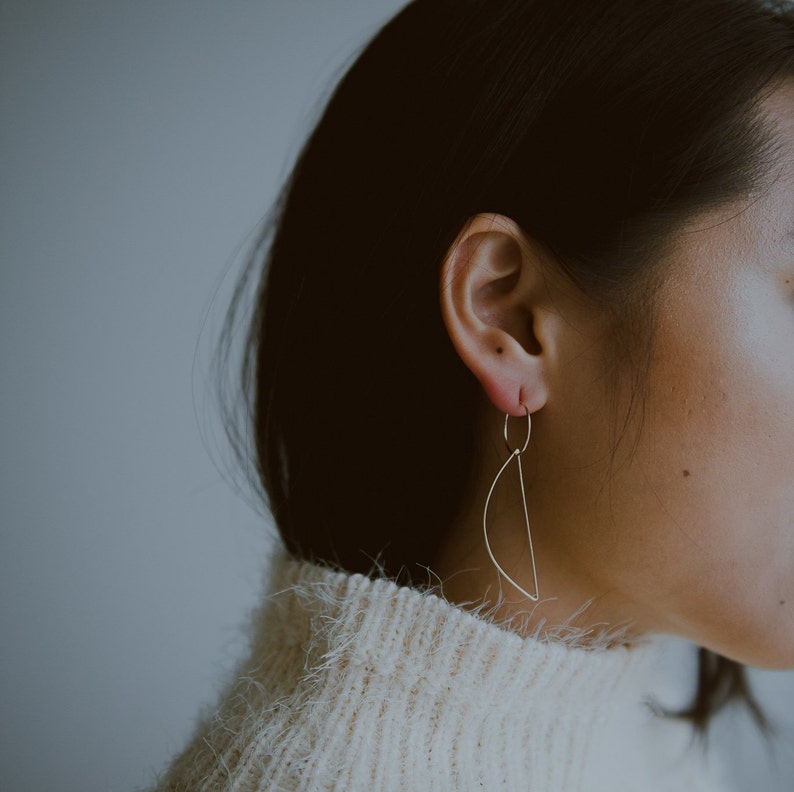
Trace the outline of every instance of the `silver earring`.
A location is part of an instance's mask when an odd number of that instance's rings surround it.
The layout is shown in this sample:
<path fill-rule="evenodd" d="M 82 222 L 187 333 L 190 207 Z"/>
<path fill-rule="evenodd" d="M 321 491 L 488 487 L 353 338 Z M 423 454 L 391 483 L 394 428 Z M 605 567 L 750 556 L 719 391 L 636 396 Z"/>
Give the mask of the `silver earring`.
<path fill-rule="evenodd" d="M 511 450 L 509 445 L 507 425 L 510 416 L 506 413 L 504 428 L 504 441 L 511 454 L 496 475 L 486 499 L 483 515 L 483 528 L 486 548 L 493 563 L 501 574 L 517 589 L 527 597 L 537 602 L 539 598 L 538 582 L 531 536 L 520 456 L 527 448 L 530 436 L 531 426 L 531 418 L 527 406 L 521 402 L 525 410 L 528 423 L 526 440 L 522 448 Z M 523 507 L 529 542 L 535 591 L 534 595 L 526 591 L 508 575 L 494 557 L 488 538 L 486 517 L 489 502 L 497 481 L 509 464 L 514 458 L 518 467 Z"/>

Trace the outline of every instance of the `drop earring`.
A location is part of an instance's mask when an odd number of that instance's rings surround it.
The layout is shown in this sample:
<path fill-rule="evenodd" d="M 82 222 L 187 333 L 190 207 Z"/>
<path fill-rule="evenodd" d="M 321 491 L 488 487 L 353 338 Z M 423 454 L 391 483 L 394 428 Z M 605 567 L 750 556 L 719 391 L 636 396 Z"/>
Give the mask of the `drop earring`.
<path fill-rule="evenodd" d="M 526 439 L 522 448 L 511 450 L 508 438 L 508 424 L 509 414 L 505 414 L 504 435 L 505 444 L 511 453 L 497 474 L 492 484 L 485 502 L 483 517 L 483 529 L 486 548 L 493 563 L 501 574 L 517 589 L 530 599 L 537 602 L 539 598 L 539 593 L 536 568 L 528 515 L 523 476 L 520 458 L 528 446 L 531 429 L 531 420 L 530 413 L 526 405 L 522 401 L 521 404 L 525 410 L 528 423 Z M 523 509 L 529 542 L 535 591 L 534 595 L 528 592 L 517 583 L 508 575 L 495 558 L 489 542 L 487 528 L 487 511 L 491 496 L 498 480 L 504 471 L 514 458 L 518 467 Z"/>

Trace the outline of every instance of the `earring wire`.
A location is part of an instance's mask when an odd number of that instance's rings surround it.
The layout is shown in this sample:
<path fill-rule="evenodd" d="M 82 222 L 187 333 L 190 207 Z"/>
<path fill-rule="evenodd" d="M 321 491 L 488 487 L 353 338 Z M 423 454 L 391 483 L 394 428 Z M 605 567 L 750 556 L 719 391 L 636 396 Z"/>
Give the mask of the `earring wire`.
<path fill-rule="evenodd" d="M 497 569 L 513 586 L 530 599 L 537 602 L 539 598 L 539 592 L 536 568 L 528 515 L 524 482 L 520 457 L 527 449 L 530 437 L 531 427 L 531 419 L 528 407 L 522 401 L 521 403 L 525 410 L 528 423 L 526 439 L 522 448 L 511 449 L 508 438 L 508 425 L 509 413 L 505 415 L 504 436 L 505 444 L 511 453 L 497 474 L 492 484 L 486 499 L 483 515 L 483 529 L 486 548 L 493 563 Z M 531 594 L 512 579 L 497 561 L 490 546 L 487 529 L 487 510 L 495 485 L 506 468 L 514 458 L 518 467 L 523 509 L 529 542 L 534 581 L 535 595 Z"/>

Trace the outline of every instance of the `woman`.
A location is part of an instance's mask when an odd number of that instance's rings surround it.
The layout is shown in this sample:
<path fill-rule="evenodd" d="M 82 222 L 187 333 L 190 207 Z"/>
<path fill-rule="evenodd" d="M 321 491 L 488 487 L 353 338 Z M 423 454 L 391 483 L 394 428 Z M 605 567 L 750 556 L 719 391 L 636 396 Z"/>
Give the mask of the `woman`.
<path fill-rule="evenodd" d="M 251 651 L 220 703 L 163 777 L 161 789 L 341 789 L 727 790 L 709 755 L 685 743 L 732 695 L 744 698 L 764 725 L 739 665 L 794 668 L 794 57 L 794 11 L 757 0 L 415 0 L 380 30 L 341 80 L 297 162 L 262 242 L 264 272 L 251 328 L 242 385 L 249 396 L 256 465 L 287 553 L 273 560 L 271 595 L 253 621 Z M 677 635 L 701 646 L 698 695 L 684 716 L 648 708 L 646 695 L 665 635 Z M 221 348 L 226 350 L 238 310 L 232 306 Z"/>

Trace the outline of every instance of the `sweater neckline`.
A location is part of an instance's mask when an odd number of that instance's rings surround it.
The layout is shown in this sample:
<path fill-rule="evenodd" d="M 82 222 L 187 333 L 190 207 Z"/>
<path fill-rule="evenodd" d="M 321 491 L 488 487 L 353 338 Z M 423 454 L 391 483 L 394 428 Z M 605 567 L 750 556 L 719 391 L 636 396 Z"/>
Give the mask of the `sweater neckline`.
<path fill-rule="evenodd" d="M 279 632 L 285 637 L 299 635 L 306 651 L 306 668 L 362 668 L 370 677 L 389 678 L 391 685 L 429 691 L 434 685 L 445 699 L 445 716 L 532 718 L 531 709 L 553 715 L 556 730 L 576 740 L 579 730 L 591 735 L 596 721 L 604 724 L 611 714 L 629 708 L 639 709 L 650 703 L 647 694 L 665 644 L 666 635 L 653 634 L 607 648 L 521 635 L 430 593 L 400 585 L 388 579 L 348 573 L 310 562 L 282 556 L 271 571 L 276 592 L 268 601 L 267 635 Z"/>
<path fill-rule="evenodd" d="M 183 766 L 206 786 L 237 790 L 237 781 L 250 789 L 536 789 L 597 792 L 721 790 L 699 754 L 688 752 L 689 724 L 657 718 L 644 705 L 666 637 L 658 634 L 634 643 L 596 649 L 519 635 L 430 593 L 357 574 L 349 574 L 280 554 L 273 556 L 267 576 L 269 594 L 252 614 L 250 654 L 238 669 L 220 709 L 195 736 L 195 751 L 186 753 Z"/>
<path fill-rule="evenodd" d="M 282 555 L 275 558 L 270 574 L 272 595 L 266 601 L 266 610 L 278 605 L 280 599 L 295 600 L 301 608 L 321 618 L 312 625 L 313 637 L 360 644 L 375 668 L 392 667 L 395 649 L 411 650 L 414 661 L 439 641 L 450 641 L 470 657 L 460 661 L 482 666 L 485 673 L 493 663 L 508 664 L 519 679 L 536 684 L 538 667 L 547 663 L 578 674 L 584 664 L 595 673 L 637 678 L 640 682 L 647 682 L 666 646 L 667 635 L 648 634 L 625 643 L 609 639 L 592 643 L 585 641 L 586 631 L 561 626 L 556 637 L 521 634 L 475 610 L 471 611 L 447 601 L 436 592 L 403 586 L 389 579 L 342 571 L 320 564 Z"/>

